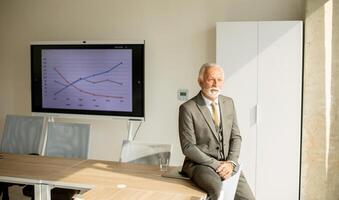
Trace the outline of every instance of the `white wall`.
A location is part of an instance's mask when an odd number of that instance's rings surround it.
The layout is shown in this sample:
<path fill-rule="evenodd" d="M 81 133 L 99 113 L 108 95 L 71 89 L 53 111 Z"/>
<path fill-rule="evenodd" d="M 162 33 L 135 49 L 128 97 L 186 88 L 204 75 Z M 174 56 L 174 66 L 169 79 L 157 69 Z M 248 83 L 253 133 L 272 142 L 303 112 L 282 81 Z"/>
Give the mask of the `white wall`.
<path fill-rule="evenodd" d="M 170 0 L 68 0 L 0 0 L 0 9 L 0 128 L 3 128 L 5 115 L 9 113 L 20 114 L 30 114 L 30 70 L 29 45 L 31 41 L 86 40 L 146 40 L 146 121 L 142 126 L 136 139 L 150 142 L 171 143 L 175 146 L 171 164 L 180 165 L 183 159 L 179 144 L 177 129 L 177 109 L 182 102 L 176 100 L 176 91 L 180 88 L 188 88 L 190 97 L 199 91 L 196 79 L 200 65 L 208 61 L 215 61 L 215 22 L 219 21 L 242 20 L 295 20 L 303 18 L 304 8 L 303 0 Z M 92 124 L 90 158 L 99 159 L 118 160 L 122 139 L 126 137 L 126 120 L 88 120 L 70 120 L 80 122 L 88 122 Z M 61 119 L 62 122 L 70 119 Z"/>

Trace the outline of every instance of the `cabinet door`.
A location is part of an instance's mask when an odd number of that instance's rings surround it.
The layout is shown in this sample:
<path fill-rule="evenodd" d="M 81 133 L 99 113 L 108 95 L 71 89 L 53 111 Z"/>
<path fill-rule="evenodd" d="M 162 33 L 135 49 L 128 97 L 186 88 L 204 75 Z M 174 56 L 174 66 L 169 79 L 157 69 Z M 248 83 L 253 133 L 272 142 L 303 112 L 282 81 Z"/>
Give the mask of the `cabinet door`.
<path fill-rule="evenodd" d="M 223 94 L 232 98 L 233 98 L 236 108 L 238 121 L 242 137 L 242 144 L 239 162 L 243 164 L 243 170 L 248 181 L 253 191 L 255 192 L 256 168 L 256 130 L 257 128 L 255 120 L 256 115 L 257 95 L 257 68 L 257 22 L 221 22 L 217 24 L 217 63 L 224 67 L 225 79 Z"/>
<path fill-rule="evenodd" d="M 238 115 L 239 124 L 243 139 L 240 160 L 243 164 L 244 173 L 257 198 L 261 200 L 298 200 L 299 187 L 300 155 L 301 94 L 302 52 L 302 23 L 298 21 L 279 22 L 223 22 L 217 23 L 217 62 L 224 68 L 225 76 L 224 94 L 234 99 Z"/>
<path fill-rule="evenodd" d="M 288 22 L 259 22 L 258 31 L 258 116 L 257 143 L 257 176 L 256 189 L 257 199 L 263 200 L 267 199 L 284 200 L 297 200 L 299 191 L 300 152 L 301 122 L 301 95 L 302 73 L 302 22 L 290 21 Z"/>

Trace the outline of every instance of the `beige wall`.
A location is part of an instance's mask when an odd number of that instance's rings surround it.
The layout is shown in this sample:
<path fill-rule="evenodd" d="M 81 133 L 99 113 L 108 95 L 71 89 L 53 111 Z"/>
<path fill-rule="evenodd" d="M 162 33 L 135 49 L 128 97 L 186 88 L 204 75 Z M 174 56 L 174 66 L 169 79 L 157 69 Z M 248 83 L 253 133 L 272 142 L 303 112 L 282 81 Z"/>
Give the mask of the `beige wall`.
<path fill-rule="evenodd" d="M 305 30 L 305 48 L 304 79 L 304 95 L 303 128 L 301 190 L 301 200 L 337 200 L 339 196 L 339 128 L 338 118 L 339 110 L 339 16 L 339 5 L 338 1 L 324 0 L 306 0 L 306 7 Z"/>
<path fill-rule="evenodd" d="M 31 41 L 100 40 L 146 40 L 146 121 L 142 126 L 136 139 L 150 142 L 169 143 L 174 144 L 174 153 L 172 164 L 180 164 L 183 158 L 179 145 L 177 133 L 177 109 L 181 102 L 176 99 L 176 91 L 180 88 L 187 88 L 191 97 L 199 91 L 196 82 L 197 71 L 200 65 L 208 61 L 215 61 L 215 22 L 231 20 L 299 20 L 303 18 L 303 0 L 170 0 L 44 0 L 0 0 L 0 94 L 0 126 L 2 130 L 5 115 L 9 113 L 22 114 L 30 114 L 30 70 L 29 45 Z M 76 120 L 92 123 L 92 132 L 90 158 L 116 160 L 119 158 L 121 140 L 126 136 L 126 121 L 122 120 Z"/>

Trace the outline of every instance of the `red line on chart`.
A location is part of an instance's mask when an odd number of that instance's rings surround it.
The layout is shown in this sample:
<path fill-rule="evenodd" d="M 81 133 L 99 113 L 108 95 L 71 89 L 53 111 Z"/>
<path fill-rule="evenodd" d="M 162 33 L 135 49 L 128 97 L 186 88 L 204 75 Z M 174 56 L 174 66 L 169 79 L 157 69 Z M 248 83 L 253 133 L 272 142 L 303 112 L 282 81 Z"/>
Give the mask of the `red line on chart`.
<path fill-rule="evenodd" d="M 105 95 L 92 93 L 81 89 L 72 84 L 73 85 L 70 85 L 80 92 L 83 93 L 90 95 L 99 97 L 114 98 L 119 99 L 123 99 L 123 97 L 119 96 L 115 96 Z M 71 84 L 56 68 L 53 68 L 58 74 L 67 84 Z"/>

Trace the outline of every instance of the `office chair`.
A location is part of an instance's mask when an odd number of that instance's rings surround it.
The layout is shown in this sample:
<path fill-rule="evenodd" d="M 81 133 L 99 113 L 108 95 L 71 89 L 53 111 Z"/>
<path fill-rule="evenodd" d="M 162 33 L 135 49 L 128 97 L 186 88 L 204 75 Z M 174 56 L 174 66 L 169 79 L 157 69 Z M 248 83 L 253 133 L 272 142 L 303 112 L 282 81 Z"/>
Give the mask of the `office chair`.
<path fill-rule="evenodd" d="M 58 157 L 75 158 L 88 159 L 89 146 L 90 128 L 89 124 L 65 123 L 61 123 L 49 122 L 48 127 L 47 140 L 45 154 L 47 156 Z"/>
<path fill-rule="evenodd" d="M 88 159 L 89 146 L 90 130 L 90 124 L 84 124 L 52 122 L 48 122 L 48 128 L 46 145 L 45 154 L 46 156 L 57 157 L 75 158 Z M 80 192 L 80 190 L 67 189 L 61 188 L 53 188 L 51 191 L 51 200 L 71 200 L 74 195 Z M 23 188 L 23 194 L 26 196 L 30 196 L 34 200 L 34 187 L 30 185 Z"/>
<path fill-rule="evenodd" d="M 0 150 L 1 152 L 21 154 L 41 154 L 43 146 L 44 136 L 43 130 L 44 118 L 37 116 L 27 116 L 11 115 L 7 115 L 5 120 L 5 124 L 3 134 Z M 0 183 L 0 187 L 2 191 L 2 200 L 9 200 L 8 187 L 18 184 Z"/>
<path fill-rule="evenodd" d="M 145 143 L 137 141 L 134 141 L 124 140 L 122 146 L 120 157 L 120 162 L 124 162 L 135 163 L 144 164 L 159 165 L 161 159 L 167 159 L 169 163 L 172 149 L 172 145 L 170 144 L 157 144 Z"/>
<path fill-rule="evenodd" d="M 222 189 L 219 197 L 218 200 L 233 200 L 235 196 L 236 191 L 239 179 L 241 172 L 241 166 L 240 164 L 238 168 L 237 166 L 237 171 L 230 177 L 222 182 Z"/>
<path fill-rule="evenodd" d="M 7 115 L 6 117 L 3 135 L 1 145 L 1 151 L 6 153 L 27 154 L 41 154 L 43 146 L 44 135 L 43 130 L 44 118 L 36 116 L 25 116 L 11 115 Z"/>

